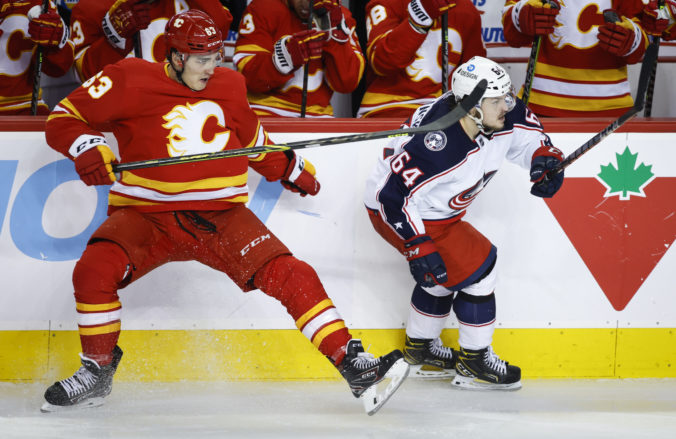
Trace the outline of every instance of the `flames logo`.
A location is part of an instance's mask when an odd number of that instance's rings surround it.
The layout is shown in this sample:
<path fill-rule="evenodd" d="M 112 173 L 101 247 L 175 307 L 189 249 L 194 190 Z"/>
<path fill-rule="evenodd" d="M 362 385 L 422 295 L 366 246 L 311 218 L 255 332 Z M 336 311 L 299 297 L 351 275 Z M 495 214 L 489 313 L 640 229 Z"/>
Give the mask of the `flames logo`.
<path fill-rule="evenodd" d="M 221 107 L 210 101 L 203 101 L 196 103 L 176 106 L 162 118 L 167 122 L 162 126 L 170 131 L 167 137 L 167 149 L 169 157 L 174 157 L 186 155 L 215 152 L 223 150 L 227 144 L 230 137 L 230 132 L 225 126 L 225 118 Z M 214 134 L 212 140 L 205 140 L 204 129 L 207 122 L 211 117 L 216 118 L 216 124 L 220 130 Z"/>

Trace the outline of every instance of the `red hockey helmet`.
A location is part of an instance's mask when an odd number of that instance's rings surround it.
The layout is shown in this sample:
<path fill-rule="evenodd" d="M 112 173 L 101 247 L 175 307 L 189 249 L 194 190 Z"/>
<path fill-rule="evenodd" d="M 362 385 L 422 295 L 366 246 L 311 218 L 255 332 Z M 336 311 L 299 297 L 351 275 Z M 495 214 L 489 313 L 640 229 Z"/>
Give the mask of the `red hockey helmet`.
<path fill-rule="evenodd" d="M 191 54 L 208 53 L 223 49 L 223 40 L 221 32 L 209 15 L 202 11 L 194 9 L 189 10 L 175 15 L 170 19 L 165 27 L 165 31 L 164 36 L 167 49 L 167 57 L 171 56 L 171 49 L 176 49 L 179 53 Z"/>

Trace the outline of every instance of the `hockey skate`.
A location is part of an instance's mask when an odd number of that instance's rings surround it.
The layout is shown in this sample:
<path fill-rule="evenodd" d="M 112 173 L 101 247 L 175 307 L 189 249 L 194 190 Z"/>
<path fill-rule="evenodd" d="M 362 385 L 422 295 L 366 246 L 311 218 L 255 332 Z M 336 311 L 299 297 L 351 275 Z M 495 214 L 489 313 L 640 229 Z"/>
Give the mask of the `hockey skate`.
<path fill-rule="evenodd" d="M 519 367 L 510 365 L 505 361 L 500 359 L 490 346 L 484 349 L 474 350 L 460 348 L 456 365 L 457 374 L 452 382 L 452 386 L 463 389 L 478 390 L 517 390 L 521 388 L 521 371 Z"/>
<path fill-rule="evenodd" d="M 444 346 L 440 338 L 432 339 L 409 338 L 407 334 L 403 353 L 405 361 L 411 365 L 411 371 L 413 376 L 424 378 L 448 378 L 456 376 L 455 366 L 458 353 L 451 348 Z"/>
<path fill-rule="evenodd" d="M 46 401 L 41 408 L 41 412 L 54 412 L 100 406 L 104 403 L 104 398 L 111 393 L 113 377 L 123 353 L 117 345 L 113 351 L 112 362 L 108 365 L 100 367 L 97 362 L 80 354 L 82 366 L 72 377 L 55 383 L 47 389 L 44 396 Z"/>
<path fill-rule="evenodd" d="M 354 396 L 361 399 L 365 410 L 368 415 L 373 415 L 386 403 L 403 382 L 409 372 L 409 365 L 404 361 L 401 351 L 395 350 L 381 357 L 376 358 L 371 354 L 364 352 L 361 341 L 352 339 L 347 344 L 345 357 L 337 368 L 347 381 Z"/>

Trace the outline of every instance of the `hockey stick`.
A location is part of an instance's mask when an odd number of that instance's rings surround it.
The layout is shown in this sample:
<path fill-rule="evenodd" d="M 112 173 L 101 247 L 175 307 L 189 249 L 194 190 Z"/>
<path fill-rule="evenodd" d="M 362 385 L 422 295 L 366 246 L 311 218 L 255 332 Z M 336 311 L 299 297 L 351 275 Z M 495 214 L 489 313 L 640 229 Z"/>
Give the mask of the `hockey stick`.
<path fill-rule="evenodd" d="M 644 113 L 644 117 L 651 117 L 655 81 L 656 79 L 656 73 L 658 60 L 656 59 L 652 69 L 647 88 L 646 95 L 646 99 Z M 653 43 L 657 45 L 659 51 L 660 40 L 660 36 L 654 36 Z M 658 5 L 660 10 L 663 10 L 664 6 L 664 0 L 659 0 Z"/>
<path fill-rule="evenodd" d="M 447 11 L 442 14 L 441 30 L 442 50 L 442 57 L 441 61 L 442 65 L 442 94 L 448 92 L 448 76 L 449 78 L 448 59 L 449 54 L 448 51 L 448 13 Z"/>
<path fill-rule="evenodd" d="M 132 37 L 134 54 L 136 58 L 143 58 L 142 49 L 140 41 L 140 32 L 135 32 Z"/>
<path fill-rule="evenodd" d="M 656 61 L 659 48 L 659 45 L 654 42 L 647 47 L 641 67 L 637 91 L 634 105 L 627 111 L 609 125 L 586 142 L 576 150 L 565 158 L 556 168 L 552 169 L 551 173 L 556 173 L 560 172 L 567 167 L 617 129 L 626 122 L 638 114 L 644 107 L 647 88 L 652 68 Z"/>
<path fill-rule="evenodd" d="M 306 113 L 307 99 L 310 59 L 304 66 L 303 75 L 303 83 L 301 101 L 300 117 L 305 118 Z M 313 1 L 311 0 L 309 3 L 308 30 L 311 30 L 313 26 L 313 11 Z"/>
<path fill-rule="evenodd" d="M 36 61 L 34 73 L 33 78 L 33 86 L 31 98 L 31 114 L 36 116 L 37 112 L 37 107 L 40 88 L 41 74 L 41 69 L 43 61 L 43 52 L 42 48 L 39 44 L 36 49 Z M 43 0 L 41 11 L 42 15 L 48 12 L 48 0 Z"/>
<path fill-rule="evenodd" d="M 521 99 L 526 106 L 528 103 L 534 77 L 534 71 L 541 45 L 542 37 L 538 35 L 534 39 L 530 54 L 526 72 L 526 76 L 524 82 L 524 91 Z M 558 4 L 550 0 L 543 0 L 543 5 L 549 4 L 551 8 L 559 8 Z"/>
<path fill-rule="evenodd" d="M 292 150 L 296 150 L 316 147 L 403 136 L 434 131 L 440 131 L 456 123 L 476 105 L 484 94 L 487 84 L 487 80 L 481 80 L 469 95 L 459 102 L 457 106 L 442 117 L 428 124 L 416 127 L 400 129 L 340 136 L 271 145 L 263 145 L 255 147 L 233 149 L 207 153 L 147 160 L 116 164 L 113 165 L 113 171 L 117 173 L 130 170 L 153 167 L 218 159 Z"/>

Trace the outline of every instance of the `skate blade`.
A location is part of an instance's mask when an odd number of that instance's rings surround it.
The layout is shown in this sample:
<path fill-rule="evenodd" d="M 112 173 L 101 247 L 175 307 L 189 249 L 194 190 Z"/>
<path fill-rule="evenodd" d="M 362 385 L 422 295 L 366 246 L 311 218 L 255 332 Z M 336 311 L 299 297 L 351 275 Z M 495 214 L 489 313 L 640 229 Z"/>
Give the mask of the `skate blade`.
<path fill-rule="evenodd" d="M 522 386 L 521 381 L 509 384 L 497 384 L 479 380 L 470 377 L 466 377 L 458 374 L 451 383 L 451 386 L 458 389 L 477 391 L 515 391 L 521 389 Z"/>
<path fill-rule="evenodd" d="M 60 406 L 51 404 L 46 402 L 41 406 L 40 410 L 42 413 L 65 412 L 82 410 L 83 409 L 96 407 L 100 406 L 104 404 L 104 398 L 101 397 L 97 398 L 90 398 L 80 403 L 72 405 L 64 406 Z"/>
<path fill-rule="evenodd" d="M 442 369 L 431 366 L 423 365 L 410 365 L 410 378 L 435 379 L 441 379 L 452 378 L 456 376 L 456 372 L 455 369 Z"/>
<path fill-rule="evenodd" d="M 385 375 L 384 379 L 378 383 L 370 387 L 360 396 L 364 409 L 370 417 L 374 414 L 389 400 L 394 393 L 401 385 L 408 375 L 410 367 L 403 359 L 398 359 Z"/>

